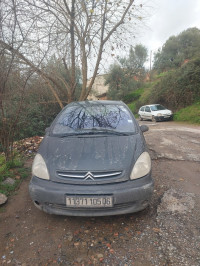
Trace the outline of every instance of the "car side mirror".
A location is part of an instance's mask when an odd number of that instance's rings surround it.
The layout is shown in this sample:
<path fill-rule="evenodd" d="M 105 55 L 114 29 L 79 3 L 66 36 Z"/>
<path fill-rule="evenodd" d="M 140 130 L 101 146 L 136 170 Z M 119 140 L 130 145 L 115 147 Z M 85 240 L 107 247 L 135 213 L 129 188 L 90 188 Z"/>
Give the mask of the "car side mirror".
<path fill-rule="evenodd" d="M 141 125 L 140 128 L 142 132 L 145 132 L 149 130 L 149 127 L 146 125 Z"/>

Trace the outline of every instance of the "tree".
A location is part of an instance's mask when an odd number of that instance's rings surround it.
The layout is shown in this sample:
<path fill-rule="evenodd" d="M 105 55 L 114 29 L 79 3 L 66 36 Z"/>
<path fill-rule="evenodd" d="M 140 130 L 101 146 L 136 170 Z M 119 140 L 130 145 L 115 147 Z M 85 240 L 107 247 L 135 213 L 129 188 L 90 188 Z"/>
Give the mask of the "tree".
<path fill-rule="evenodd" d="M 150 90 L 148 101 L 150 103 L 155 102 L 160 103 L 166 106 L 175 111 L 188 106 L 196 102 L 200 102 L 200 57 L 194 58 L 196 59 L 191 59 L 188 63 L 184 64 L 179 68 L 171 70 L 165 73 L 154 85 Z"/>
<path fill-rule="evenodd" d="M 1 29 L 0 44 L 9 53 L 14 53 L 20 60 L 20 64 L 25 64 L 45 79 L 51 91 L 62 109 L 63 105 L 55 89 L 62 89 L 58 80 L 53 73 L 46 72 L 45 66 L 49 59 L 53 55 L 62 63 L 69 78 L 67 81 L 62 80 L 62 87 L 65 87 L 67 94 L 67 102 L 74 100 L 75 94 L 77 87 L 77 69 L 81 69 L 81 81 L 82 85 L 79 100 L 85 100 L 90 92 L 96 76 L 98 72 L 103 53 L 111 46 L 111 50 L 118 48 L 124 47 L 124 40 L 128 35 L 132 36 L 137 23 L 141 21 L 141 15 L 142 5 L 136 6 L 133 0 L 118 0 L 112 1 L 104 0 L 100 1 L 96 0 L 64 0 L 60 1 L 56 0 L 26 0 L 24 1 L 16 0 L 11 1 L 1 0 Z M 88 68 L 92 69 L 92 77 L 89 85 L 87 88 Z M 11 37 L 13 28 L 15 33 L 13 40 Z M 11 30 L 10 28 L 11 23 L 13 25 Z"/>
<path fill-rule="evenodd" d="M 0 81 L 1 79 L 0 88 L 0 143 L 1 149 L 4 153 L 7 161 L 8 160 L 12 159 L 13 151 L 12 146 L 13 148 L 13 142 L 19 130 L 19 125 L 18 123 L 23 114 L 25 102 L 24 101 L 24 96 L 28 81 L 32 73 L 28 72 L 22 73 L 17 64 L 16 59 L 14 55 L 10 56 L 6 55 L 4 50 L 0 50 Z"/>
<path fill-rule="evenodd" d="M 141 45 L 137 45 L 133 48 L 131 47 L 129 51 L 129 56 L 127 57 L 121 57 L 123 58 L 118 57 L 118 60 L 119 64 L 115 64 L 111 66 L 105 83 L 106 85 L 109 84 L 108 97 L 109 98 L 115 100 L 123 100 L 125 96 L 126 95 L 132 91 L 138 89 L 141 85 L 145 75 L 145 70 L 144 63 L 146 62 L 147 58 L 147 48 L 144 46 L 140 44 Z"/>
<path fill-rule="evenodd" d="M 200 47 L 200 30 L 196 28 L 191 28 L 184 31 L 177 36 L 171 36 L 166 42 L 160 50 L 155 54 L 154 59 L 154 69 L 156 69 L 160 72 L 166 71 L 170 69 L 180 67 L 184 60 L 189 60 L 196 56 L 198 56 Z"/>
<path fill-rule="evenodd" d="M 119 100 L 123 98 L 123 97 L 126 93 L 129 88 L 129 86 L 127 86 L 127 83 L 128 79 L 126 79 L 125 74 L 123 70 L 119 65 L 115 64 L 110 67 L 110 69 L 109 73 L 106 78 L 105 85 L 109 85 L 108 93 L 107 97 L 113 100 Z"/>
<path fill-rule="evenodd" d="M 141 80 L 143 80 L 145 73 L 145 69 L 144 65 L 147 60 L 148 54 L 147 48 L 144 46 L 140 44 L 138 44 L 133 48 L 131 47 L 129 51 L 129 57 L 127 58 L 118 58 L 119 61 L 122 67 L 127 70 L 127 74 L 134 76 L 138 79 Z"/>

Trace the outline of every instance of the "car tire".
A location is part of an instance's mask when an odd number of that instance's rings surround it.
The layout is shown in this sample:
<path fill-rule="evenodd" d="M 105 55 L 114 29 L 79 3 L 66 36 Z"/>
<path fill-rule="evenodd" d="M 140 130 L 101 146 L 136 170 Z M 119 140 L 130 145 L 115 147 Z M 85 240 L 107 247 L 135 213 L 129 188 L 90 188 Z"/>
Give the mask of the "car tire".
<path fill-rule="evenodd" d="M 143 119 L 139 114 L 139 120 L 142 121 L 143 121 Z"/>
<path fill-rule="evenodd" d="M 152 122 L 157 122 L 156 118 L 153 116 L 152 117 Z"/>

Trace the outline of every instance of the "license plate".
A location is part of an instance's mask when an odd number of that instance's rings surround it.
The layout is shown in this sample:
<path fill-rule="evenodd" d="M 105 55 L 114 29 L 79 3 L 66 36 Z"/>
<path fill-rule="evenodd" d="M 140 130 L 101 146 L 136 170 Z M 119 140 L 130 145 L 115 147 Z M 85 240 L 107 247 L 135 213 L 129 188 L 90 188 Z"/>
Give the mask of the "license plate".
<path fill-rule="evenodd" d="M 105 196 L 101 197 L 102 196 L 92 197 L 74 196 L 67 196 L 66 199 L 66 206 L 69 207 L 84 207 L 95 208 L 112 207 L 113 205 L 113 197 L 109 196 Z"/>

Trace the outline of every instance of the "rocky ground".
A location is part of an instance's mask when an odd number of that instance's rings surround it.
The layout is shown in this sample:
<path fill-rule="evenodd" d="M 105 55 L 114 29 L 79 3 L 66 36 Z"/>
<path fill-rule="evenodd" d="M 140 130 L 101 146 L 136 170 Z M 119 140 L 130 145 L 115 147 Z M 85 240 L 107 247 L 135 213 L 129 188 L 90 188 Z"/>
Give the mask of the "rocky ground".
<path fill-rule="evenodd" d="M 153 177 L 155 181 L 155 189 L 150 206 L 142 212 L 127 215 L 108 217 L 89 218 L 56 216 L 43 213 L 34 207 L 28 195 L 28 184 L 29 180 L 25 180 L 16 194 L 9 198 L 8 202 L 0 208 L 0 265 L 7 265 L 97 265 L 174 265 L 200 265 L 200 153 L 200 127 L 178 124 L 174 122 L 153 123 L 144 121 L 149 125 L 150 130 L 145 135 L 151 154 L 153 165 Z"/>

